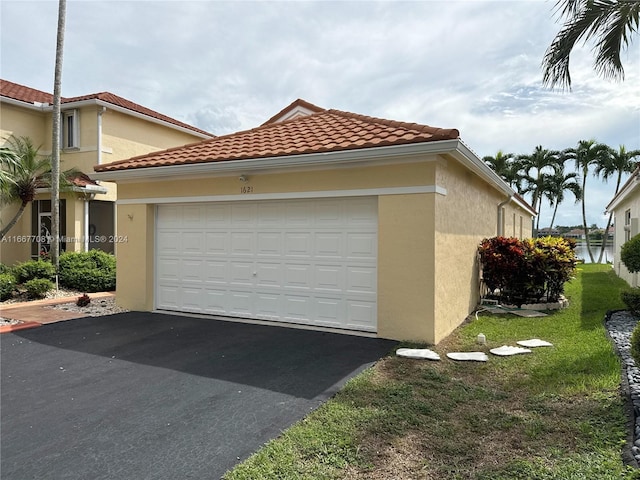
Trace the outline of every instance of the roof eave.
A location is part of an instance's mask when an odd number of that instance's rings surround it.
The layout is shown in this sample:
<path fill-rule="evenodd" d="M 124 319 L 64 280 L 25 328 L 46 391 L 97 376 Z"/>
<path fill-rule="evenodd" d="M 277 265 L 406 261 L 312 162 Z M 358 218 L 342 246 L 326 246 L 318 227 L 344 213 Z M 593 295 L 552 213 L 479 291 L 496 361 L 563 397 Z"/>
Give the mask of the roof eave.
<path fill-rule="evenodd" d="M 43 112 L 52 111 L 52 105 L 47 103 L 33 102 L 28 102 L 11 98 L 10 97 L 0 96 L 0 102 L 2 102 L 28 109 Z"/>
<path fill-rule="evenodd" d="M 449 154 L 506 196 L 512 197 L 516 194 L 508 185 L 459 139 L 449 139 L 437 141 L 369 148 L 298 155 L 213 162 L 193 163 L 178 165 L 126 169 L 111 171 L 98 171 L 91 175 L 94 179 L 124 183 L 132 183 L 144 180 L 159 180 L 167 178 L 190 177 L 215 174 L 223 176 L 270 171 L 270 172 L 297 169 L 313 169 L 330 167 L 375 164 L 383 163 L 397 157 L 416 157 L 431 154 Z M 528 205 L 517 203 L 534 215 L 536 214 Z"/>
<path fill-rule="evenodd" d="M 635 170 L 623 185 L 618 192 L 612 199 L 606 207 L 606 212 L 612 212 L 637 189 L 640 185 L 640 167 Z"/>

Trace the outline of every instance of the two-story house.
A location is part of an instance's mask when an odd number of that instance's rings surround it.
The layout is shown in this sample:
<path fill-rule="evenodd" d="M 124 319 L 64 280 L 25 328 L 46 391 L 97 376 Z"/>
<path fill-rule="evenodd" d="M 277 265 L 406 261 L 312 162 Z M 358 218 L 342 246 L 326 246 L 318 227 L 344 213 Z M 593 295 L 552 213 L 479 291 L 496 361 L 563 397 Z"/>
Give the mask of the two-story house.
<path fill-rule="evenodd" d="M 112 253 L 118 240 L 115 234 L 115 204 L 117 188 L 114 182 L 93 182 L 89 177 L 96 166 L 156 151 L 197 142 L 215 136 L 209 133 L 108 92 L 61 99 L 61 170 L 75 168 L 86 174 L 74 179 L 72 188 L 61 193 L 61 234 L 63 238 L 62 248 L 67 251 L 85 251 L 96 247 Z M 53 95 L 39 90 L 5 80 L 0 80 L 0 145 L 6 145 L 10 137 L 29 137 L 42 155 L 51 155 Z M 47 234 L 51 231 L 51 205 L 49 189 L 42 189 L 0 245 L 0 262 L 10 265 L 36 257 L 48 250 Z M 5 225 L 14 217 L 19 204 L 2 205 L 0 225 Z"/>

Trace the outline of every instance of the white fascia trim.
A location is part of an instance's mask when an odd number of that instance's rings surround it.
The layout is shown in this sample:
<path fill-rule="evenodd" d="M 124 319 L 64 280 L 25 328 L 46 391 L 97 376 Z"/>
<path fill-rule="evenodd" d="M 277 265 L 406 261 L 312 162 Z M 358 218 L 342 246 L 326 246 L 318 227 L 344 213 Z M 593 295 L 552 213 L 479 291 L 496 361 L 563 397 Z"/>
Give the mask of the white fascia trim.
<path fill-rule="evenodd" d="M 277 200 L 298 199 L 343 197 L 372 196 L 435 193 L 440 195 L 447 196 L 447 192 L 445 188 L 435 185 L 428 185 L 426 186 L 399 187 L 364 189 L 321 191 L 287 192 L 262 194 L 252 194 L 244 195 L 240 194 L 178 197 L 156 197 L 129 199 L 117 199 L 116 205 L 149 204 L 203 203 L 214 202 L 243 201 Z"/>
<path fill-rule="evenodd" d="M 87 185 L 83 187 L 74 186 L 69 188 L 61 189 L 61 193 L 71 192 L 80 193 L 103 194 L 107 193 L 107 189 L 105 187 L 92 185 Z M 36 194 L 40 194 L 51 193 L 51 188 L 36 188 Z"/>
<path fill-rule="evenodd" d="M 64 103 L 61 105 L 62 109 L 74 108 L 78 108 L 95 105 L 103 107 L 138 118 L 154 123 L 158 124 L 186 133 L 196 136 L 203 139 L 208 139 L 215 138 L 215 136 L 209 135 L 174 124 L 130 109 L 97 99 L 89 99 L 80 101 Z"/>
<path fill-rule="evenodd" d="M 376 164 L 394 157 L 410 157 L 428 154 L 452 153 L 459 143 L 458 139 L 442 141 L 370 148 L 354 150 L 297 155 L 212 162 L 197 163 L 100 172 L 94 172 L 92 178 L 111 181 L 125 181 L 132 182 L 157 178 L 172 178 L 189 177 L 216 174 L 221 176 L 296 168 L 308 168 L 320 166 L 330 167 L 338 165 Z"/>
<path fill-rule="evenodd" d="M 14 99 L 7 97 L 0 97 L 0 102 L 9 104 L 32 110 L 43 112 L 52 111 L 52 104 L 46 104 L 30 102 L 26 102 Z"/>

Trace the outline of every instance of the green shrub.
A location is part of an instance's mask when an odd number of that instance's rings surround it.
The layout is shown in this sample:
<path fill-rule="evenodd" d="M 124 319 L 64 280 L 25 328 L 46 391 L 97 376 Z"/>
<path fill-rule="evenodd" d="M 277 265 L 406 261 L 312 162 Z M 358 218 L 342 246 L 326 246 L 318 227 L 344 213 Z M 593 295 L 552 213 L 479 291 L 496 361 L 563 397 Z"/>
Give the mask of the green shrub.
<path fill-rule="evenodd" d="M 623 302 L 627 307 L 627 309 L 635 315 L 640 315 L 640 288 L 632 288 L 634 289 L 623 290 L 620 295 Z"/>
<path fill-rule="evenodd" d="M 11 297 L 16 285 L 15 277 L 9 273 L 0 273 L 0 301 L 4 301 Z"/>
<path fill-rule="evenodd" d="M 52 289 L 54 285 L 50 280 L 43 278 L 36 278 L 28 281 L 23 284 L 29 298 L 44 298 L 47 292 Z"/>
<path fill-rule="evenodd" d="M 13 273 L 18 283 L 24 283 L 33 279 L 45 279 L 49 280 L 55 277 L 55 267 L 50 262 L 41 260 L 31 260 L 26 262 L 20 263 L 13 268 Z"/>
<path fill-rule="evenodd" d="M 640 367 L 640 324 L 634 328 L 631 338 L 630 345 L 630 353 L 633 358 L 636 365 Z"/>
<path fill-rule="evenodd" d="M 481 261 L 483 279 L 490 291 L 497 294 L 500 299 L 520 305 L 529 301 L 537 302 L 544 298 L 548 301 L 557 301 L 564 291 L 564 284 L 574 276 L 577 262 L 575 255 L 575 242 L 562 238 L 550 237 L 521 240 L 516 238 L 494 237 L 482 241 L 478 249 Z"/>
<path fill-rule="evenodd" d="M 621 248 L 620 259 L 630 272 L 640 272 L 640 234 L 633 237 L 628 241 L 623 244 Z"/>
<path fill-rule="evenodd" d="M 2 274 L 11 273 L 12 269 L 7 265 L 0 263 L 0 274 Z"/>
<path fill-rule="evenodd" d="M 88 252 L 68 252 L 61 255 L 59 259 L 59 274 L 60 282 L 63 286 L 85 292 L 94 292 L 115 290 L 116 280 L 116 262 L 114 256 L 98 250 L 92 250 Z"/>

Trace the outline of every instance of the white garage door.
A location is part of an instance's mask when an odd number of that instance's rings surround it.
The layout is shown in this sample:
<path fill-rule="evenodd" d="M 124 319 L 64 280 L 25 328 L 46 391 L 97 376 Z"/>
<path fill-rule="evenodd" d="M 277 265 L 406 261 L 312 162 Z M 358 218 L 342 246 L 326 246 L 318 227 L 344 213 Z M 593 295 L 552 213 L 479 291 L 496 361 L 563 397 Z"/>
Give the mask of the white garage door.
<path fill-rule="evenodd" d="M 158 206 L 156 228 L 156 308 L 160 310 L 200 313 L 375 332 L 377 320 L 377 202 L 375 197 L 233 202 Z"/>

